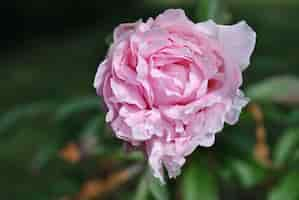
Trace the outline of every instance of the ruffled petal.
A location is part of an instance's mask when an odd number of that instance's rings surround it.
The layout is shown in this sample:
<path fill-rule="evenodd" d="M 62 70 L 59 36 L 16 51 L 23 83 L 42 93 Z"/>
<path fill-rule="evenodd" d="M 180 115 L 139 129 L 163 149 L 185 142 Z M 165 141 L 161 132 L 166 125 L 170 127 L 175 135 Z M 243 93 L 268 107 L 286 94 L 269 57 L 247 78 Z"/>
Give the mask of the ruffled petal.
<path fill-rule="evenodd" d="M 177 30 L 177 29 L 189 27 L 189 30 L 193 24 L 193 22 L 189 20 L 185 14 L 184 10 L 180 9 L 168 9 L 157 17 L 155 20 L 154 24 L 160 26 L 158 27 L 169 29 L 173 29 Z"/>
<path fill-rule="evenodd" d="M 109 67 L 107 59 L 105 59 L 98 67 L 94 81 L 93 86 L 97 89 L 97 93 L 98 95 L 102 95 L 103 90 L 102 92 L 102 90 L 104 81 L 106 75 L 109 71 Z"/>
<path fill-rule="evenodd" d="M 161 142 L 157 141 L 151 141 L 147 143 L 146 149 L 147 151 L 149 164 L 152 172 L 155 177 L 160 179 L 161 183 L 165 183 L 163 169 L 162 160 L 163 150 L 163 146 Z"/>
<path fill-rule="evenodd" d="M 228 124 L 233 125 L 238 121 L 240 113 L 241 113 L 242 108 L 248 104 L 249 100 L 249 98 L 245 97 L 242 91 L 241 90 L 237 90 L 237 94 L 236 95 L 232 101 L 232 104 L 230 110 L 226 113 L 225 120 Z"/>
<path fill-rule="evenodd" d="M 118 41 L 125 38 L 134 32 L 137 26 L 141 24 L 143 22 L 140 20 L 136 21 L 138 22 L 130 23 L 125 23 L 121 24 L 115 28 L 113 34 L 113 38 L 114 42 Z"/>
<path fill-rule="evenodd" d="M 234 25 L 218 25 L 211 20 L 210 20 L 196 24 L 196 29 L 201 32 L 209 36 L 218 40 L 223 49 L 224 54 L 226 55 L 226 59 L 229 59 L 243 70 L 247 68 L 250 63 L 250 57 L 255 47 L 256 38 L 256 34 L 250 26 L 244 21 L 242 21 Z"/>
<path fill-rule="evenodd" d="M 218 37 L 218 28 L 216 23 L 212 20 L 206 20 L 208 21 L 201 22 L 196 24 L 196 30 L 209 36 L 209 37 L 216 38 Z"/>
<path fill-rule="evenodd" d="M 256 38 L 256 34 L 253 30 L 245 21 L 242 21 L 234 25 L 229 26 L 227 25 L 218 25 L 219 29 L 218 38 L 219 36 L 219 42 L 222 44 L 223 50 L 226 56 L 228 56 L 228 59 L 232 59 L 234 63 L 236 63 L 241 69 L 242 70 L 246 69 L 249 64 L 250 64 L 250 57 L 255 47 Z"/>
<path fill-rule="evenodd" d="M 119 102 L 121 102 L 135 105 L 140 108 L 146 108 L 146 103 L 145 103 L 143 98 L 136 87 L 131 85 L 128 85 L 123 82 L 120 81 L 113 78 L 112 78 L 110 83 L 113 93 L 115 96 L 115 98 L 110 99 L 116 103 Z"/>

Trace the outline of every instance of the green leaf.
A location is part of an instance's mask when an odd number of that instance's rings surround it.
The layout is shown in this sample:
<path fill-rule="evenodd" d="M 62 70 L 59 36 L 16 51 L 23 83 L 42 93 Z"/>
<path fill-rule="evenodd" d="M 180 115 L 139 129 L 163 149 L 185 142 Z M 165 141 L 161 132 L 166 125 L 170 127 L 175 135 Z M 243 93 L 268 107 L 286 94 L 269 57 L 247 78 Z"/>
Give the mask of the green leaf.
<path fill-rule="evenodd" d="M 199 21 L 205 21 L 211 19 L 218 23 L 224 24 L 230 21 L 231 21 L 231 15 L 226 8 L 223 1 L 217 0 L 197 0 L 196 11 L 196 19 Z"/>
<path fill-rule="evenodd" d="M 231 168 L 230 163 L 222 163 L 221 168 L 221 170 L 217 170 L 216 172 L 219 177 L 224 181 L 227 182 L 231 182 L 232 179 L 234 175 L 233 173 L 233 169 Z"/>
<path fill-rule="evenodd" d="M 57 156 L 57 152 L 58 152 L 60 147 L 59 142 L 55 141 L 51 142 L 47 143 L 49 144 L 42 145 L 41 149 L 34 155 L 32 162 L 32 168 L 34 169 L 38 169 L 38 170 L 46 166 L 50 160 Z"/>
<path fill-rule="evenodd" d="M 295 156 L 293 156 L 291 161 L 295 162 L 297 167 L 298 167 L 299 155 L 299 148 L 295 150 L 294 155 Z"/>
<path fill-rule="evenodd" d="M 60 106 L 57 111 L 55 118 L 58 121 L 63 121 L 67 119 L 76 113 L 79 113 L 93 109 L 96 109 L 100 107 L 99 100 L 98 98 L 92 97 L 87 97 L 83 98 L 79 98 L 71 100 L 68 102 Z"/>
<path fill-rule="evenodd" d="M 210 19 L 216 19 L 216 16 L 219 9 L 219 0 L 197 0 L 197 7 L 196 16 L 197 20 L 202 21 L 204 21 Z"/>
<path fill-rule="evenodd" d="M 149 190 L 147 182 L 148 180 L 147 181 L 147 176 L 145 175 L 143 176 L 142 176 L 139 184 L 137 188 L 137 189 L 134 200 L 147 200 L 148 198 L 148 196 Z"/>
<path fill-rule="evenodd" d="M 89 120 L 83 128 L 81 134 L 79 135 L 84 136 L 98 135 L 99 134 L 98 130 L 102 128 L 103 128 L 105 122 L 105 118 L 104 116 L 100 114 L 93 118 Z"/>
<path fill-rule="evenodd" d="M 273 162 L 276 167 L 278 167 L 286 163 L 286 161 L 288 161 L 292 154 L 295 150 L 299 143 L 299 129 L 288 129 L 282 134 L 280 138 L 278 138 L 278 141 L 274 148 L 273 158 Z"/>
<path fill-rule="evenodd" d="M 298 182 L 299 178 L 299 171 L 297 170 L 295 171 L 291 171 L 287 176 L 283 178 L 279 184 L 275 186 L 269 194 L 268 199 L 269 200 L 280 200 L 284 199 L 291 200 L 298 200 L 299 198 L 299 186 Z"/>
<path fill-rule="evenodd" d="M 193 161 L 189 167 L 184 171 L 182 183 L 182 195 L 184 200 L 217 200 L 218 198 L 218 190 L 215 178 L 209 169 L 209 166 L 205 166 L 201 163 L 200 163 Z"/>
<path fill-rule="evenodd" d="M 241 0 L 243 1 L 237 0 L 229 0 L 227 1 L 236 6 L 240 7 L 238 6 L 256 8 L 256 6 L 264 7 L 266 8 L 270 6 L 274 7 L 275 6 L 285 7 L 298 6 L 299 2 L 296 0 L 283 0 L 285 1 L 277 0 Z"/>
<path fill-rule="evenodd" d="M 52 186 L 50 187 L 49 188 L 51 195 L 52 196 L 57 198 L 54 199 L 58 199 L 65 195 L 74 194 L 79 190 L 80 190 L 80 185 L 75 181 L 71 179 L 66 178 L 68 177 L 65 177 L 61 178 L 52 183 Z"/>
<path fill-rule="evenodd" d="M 254 186 L 264 180 L 266 176 L 266 169 L 260 166 L 256 163 L 252 161 L 234 160 L 232 160 L 231 163 L 232 168 L 241 185 L 245 188 L 250 188 Z"/>
<path fill-rule="evenodd" d="M 90 119 L 83 128 L 80 134 L 80 145 L 81 145 L 84 152 L 89 155 L 102 155 L 108 152 L 109 152 L 109 148 L 107 148 L 108 144 L 105 144 L 105 139 L 103 136 L 103 130 L 105 118 L 102 114 L 100 114 Z"/>
<path fill-rule="evenodd" d="M 18 121 L 24 118 L 33 117 L 35 117 L 44 113 L 52 112 L 56 105 L 52 102 L 43 102 L 41 103 L 34 103 L 26 105 L 22 105 L 15 108 L 13 110 L 3 114 L 0 118 L 0 135 L 4 133 L 9 129 L 13 127 Z"/>
<path fill-rule="evenodd" d="M 288 116 L 286 116 L 287 120 L 288 123 L 293 124 L 298 124 L 299 122 L 299 110 L 292 110 L 294 111 L 290 112 Z"/>
<path fill-rule="evenodd" d="M 169 198 L 168 190 L 167 189 L 167 185 L 162 184 L 159 180 L 160 179 L 155 178 L 151 173 L 148 173 L 148 177 L 149 189 L 151 193 L 155 200 L 168 200 Z"/>
<path fill-rule="evenodd" d="M 260 82 L 252 86 L 247 90 L 247 95 L 254 100 L 257 100 L 267 102 L 273 102 L 287 104 L 299 104 L 299 95 L 298 91 L 299 85 L 299 80 L 297 77 L 285 75 L 283 76 L 279 76 L 270 78 Z"/>

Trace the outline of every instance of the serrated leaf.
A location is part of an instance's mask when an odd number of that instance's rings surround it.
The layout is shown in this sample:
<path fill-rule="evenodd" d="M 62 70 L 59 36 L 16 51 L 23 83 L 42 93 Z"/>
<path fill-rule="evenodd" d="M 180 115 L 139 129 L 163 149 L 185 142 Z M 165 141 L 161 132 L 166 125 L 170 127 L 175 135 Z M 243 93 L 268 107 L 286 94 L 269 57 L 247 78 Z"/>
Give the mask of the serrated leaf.
<path fill-rule="evenodd" d="M 243 186 L 245 188 L 249 188 L 253 187 L 260 182 L 265 179 L 266 175 L 266 169 L 265 169 L 257 164 L 257 163 L 249 161 L 237 160 L 232 160 L 231 163 L 232 168 L 234 172 L 233 172 L 238 179 L 242 187 Z"/>
<path fill-rule="evenodd" d="M 63 121 L 67 119 L 71 116 L 76 113 L 79 113 L 93 109 L 95 109 L 99 108 L 99 99 L 95 97 L 86 97 L 84 98 L 79 98 L 71 100 L 70 101 L 65 103 L 58 108 L 56 114 L 55 119 L 58 121 Z"/>
<path fill-rule="evenodd" d="M 167 185 L 163 185 L 158 179 L 154 177 L 149 173 L 148 174 L 148 179 L 149 189 L 151 193 L 155 200 L 167 200 L 169 199 L 169 195 L 167 189 Z"/>
<path fill-rule="evenodd" d="M 274 165 L 278 167 L 286 163 L 287 161 L 291 156 L 297 146 L 298 146 L 299 142 L 299 129 L 289 129 L 283 133 L 278 139 L 278 141 L 274 148 L 273 159 L 273 161 Z"/>
<path fill-rule="evenodd" d="M 298 200 L 299 198 L 299 186 L 298 182 L 299 178 L 299 171 L 292 171 L 285 177 L 281 180 L 281 182 L 276 185 L 269 194 L 268 199 L 269 200 L 280 200 L 284 199 L 291 200 Z"/>
<path fill-rule="evenodd" d="M 182 195 L 184 200 L 217 200 L 218 198 L 218 190 L 215 178 L 209 169 L 209 166 L 205 166 L 201 163 L 200 163 L 193 161 L 189 167 L 184 171 L 182 183 Z"/>
<path fill-rule="evenodd" d="M 247 94 L 251 99 L 256 100 L 268 102 L 274 102 L 286 104 L 299 104 L 299 94 L 298 90 L 299 86 L 299 81 L 298 77 L 285 75 L 286 76 L 279 76 L 270 78 L 253 85 L 247 90 Z"/>

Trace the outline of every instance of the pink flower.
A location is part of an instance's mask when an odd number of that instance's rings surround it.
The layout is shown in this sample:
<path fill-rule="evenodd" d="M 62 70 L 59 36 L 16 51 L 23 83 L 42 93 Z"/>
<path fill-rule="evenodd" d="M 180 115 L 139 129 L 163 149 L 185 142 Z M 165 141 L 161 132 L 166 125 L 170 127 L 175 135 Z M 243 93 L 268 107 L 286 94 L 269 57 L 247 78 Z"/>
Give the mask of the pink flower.
<path fill-rule="evenodd" d="M 154 175 L 163 181 L 163 166 L 167 169 L 169 177 L 176 177 L 185 161 L 185 157 L 193 152 L 198 146 L 207 147 L 213 145 L 216 133 L 222 131 L 224 123 L 233 124 L 237 122 L 241 109 L 249 102 L 239 88 L 242 83 L 242 72 L 249 64 L 250 56 L 254 50 L 256 33 L 243 21 L 231 26 L 225 25 L 217 25 L 211 20 L 195 24 L 187 18 L 183 10 L 177 9 L 170 9 L 161 14 L 155 19 L 149 18 L 146 22 L 138 21 L 134 23 L 121 24 L 114 31 L 114 40 L 105 59 L 99 66 L 94 83 L 98 95 L 102 95 L 109 110 L 106 116 L 106 121 L 110 123 L 117 137 L 132 145 L 145 151 L 151 168 Z"/>

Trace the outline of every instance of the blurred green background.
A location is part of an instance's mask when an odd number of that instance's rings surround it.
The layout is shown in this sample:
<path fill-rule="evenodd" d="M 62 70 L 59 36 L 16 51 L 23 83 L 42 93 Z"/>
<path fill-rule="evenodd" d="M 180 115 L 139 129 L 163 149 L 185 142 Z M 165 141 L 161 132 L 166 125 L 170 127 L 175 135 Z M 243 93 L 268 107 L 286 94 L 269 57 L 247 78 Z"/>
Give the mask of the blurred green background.
<path fill-rule="evenodd" d="M 244 199 L 295 200 L 299 199 L 299 78 L 299 23 L 299 0 L 145 0 L 109 1 L 91 0 L 87 1 L 73 0 L 28 0 L 2 1 L 0 15 L 3 22 L 0 34 L 0 90 L 2 91 L 0 105 L 0 199 L 15 200 L 53 200 L 99 199 L 144 200 L 152 199 L 163 200 L 169 199 L 188 200 Z M 257 43 L 250 67 L 244 73 L 244 89 L 252 101 L 242 114 L 238 125 L 231 127 L 227 126 L 223 132 L 217 135 L 216 145 L 208 149 L 199 149 L 190 156 L 179 177 L 175 180 L 169 180 L 167 186 L 162 186 L 149 175 L 142 155 L 138 153 L 129 154 L 124 153 L 121 143 L 112 137 L 111 131 L 104 122 L 104 110 L 95 94 L 92 84 L 98 63 L 104 58 L 113 28 L 120 23 L 155 16 L 167 8 L 183 8 L 189 17 L 196 21 L 212 18 L 218 22 L 230 24 L 244 19 L 257 31 Z"/>

